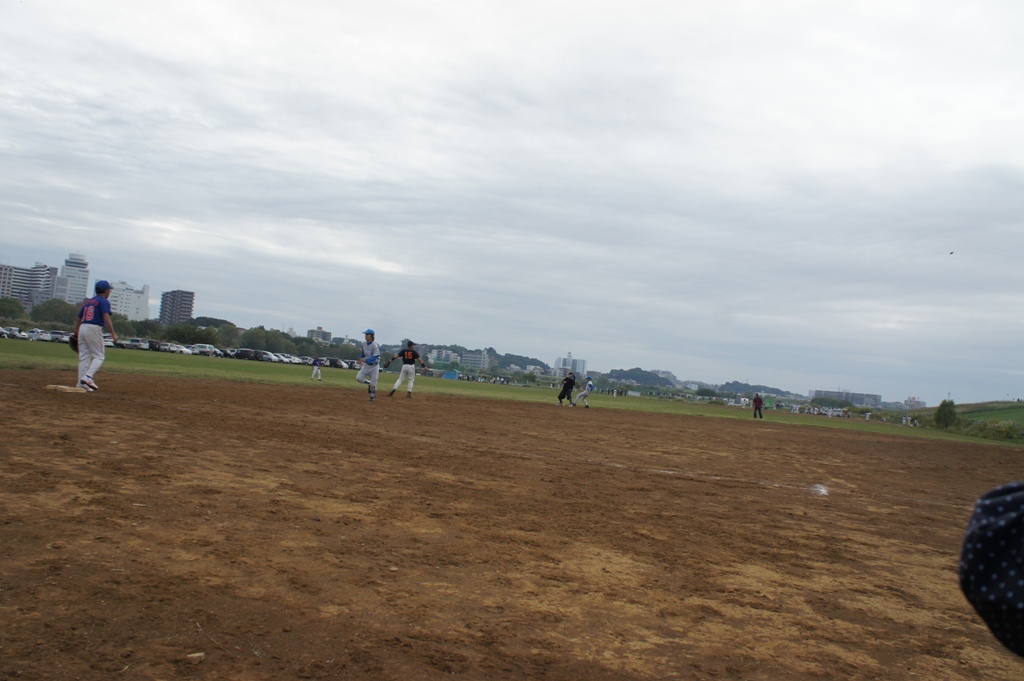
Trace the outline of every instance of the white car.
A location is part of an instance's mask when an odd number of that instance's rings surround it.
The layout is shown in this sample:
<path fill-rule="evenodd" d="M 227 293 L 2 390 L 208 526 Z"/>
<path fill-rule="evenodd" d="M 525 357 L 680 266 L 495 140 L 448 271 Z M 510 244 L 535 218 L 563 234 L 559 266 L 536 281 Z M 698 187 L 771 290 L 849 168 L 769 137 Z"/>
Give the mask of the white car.
<path fill-rule="evenodd" d="M 51 339 L 50 332 L 36 328 L 28 331 L 28 335 L 31 340 L 46 341 L 50 341 Z"/>
<path fill-rule="evenodd" d="M 25 340 L 27 340 L 29 337 L 27 333 L 23 332 L 17 327 L 7 327 L 6 330 L 10 336 L 10 337 Z"/>
<path fill-rule="evenodd" d="M 109 334 L 103 333 L 103 346 L 112 348 L 115 347 L 112 336 Z"/>

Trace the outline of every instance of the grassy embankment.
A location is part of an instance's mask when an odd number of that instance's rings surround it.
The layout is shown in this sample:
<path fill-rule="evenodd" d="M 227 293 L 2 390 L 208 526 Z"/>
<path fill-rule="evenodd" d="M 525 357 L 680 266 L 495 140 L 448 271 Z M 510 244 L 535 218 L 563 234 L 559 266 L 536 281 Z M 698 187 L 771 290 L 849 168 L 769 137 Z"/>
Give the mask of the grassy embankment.
<path fill-rule="evenodd" d="M 117 373 L 278 384 L 309 384 L 310 367 L 145 351 L 108 348 L 103 373 Z M 71 385 L 76 381 L 77 360 L 66 344 L 0 339 L 0 369 L 67 371 L 66 384 Z M 415 389 L 418 394 L 431 394 L 556 404 L 557 387 L 553 390 L 546 381 L 537 387 L 496 385 L 418 376 Z M 612 397 L 595 393 L 589 399 L 593 407 L 722 418 L 751 419 L 751 411 L 733 407 L 712 405 L 676 399 L 641 397 Z M 847 429 L 865 432 L 972 441 L 977 439 L 926 428 L 903 428 L 896 422 L 884 423 L 859 419 L 841 419 L 766 410 L 766 422 Z M 356 371 L 324 367 L 324 383 L 316 387 L 364 390 L 354 381 Z M 383 372 L 378 383 L 382 394 L 389 390 L 397 378 L 397 372 Z"/>

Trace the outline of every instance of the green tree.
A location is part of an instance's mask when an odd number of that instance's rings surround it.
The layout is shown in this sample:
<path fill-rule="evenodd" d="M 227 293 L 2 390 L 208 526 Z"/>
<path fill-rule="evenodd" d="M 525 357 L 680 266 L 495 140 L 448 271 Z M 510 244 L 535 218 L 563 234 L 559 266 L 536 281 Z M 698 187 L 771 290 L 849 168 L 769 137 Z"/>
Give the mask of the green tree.
<path fill-rule="evenodd" d="M 936 411 L 934 417 L 936 425 L 940 428 L 947 429 L 953 426 L 958 422 L 959 418 L 954 401 L 948 399 L 942 401 Z"/>
<path fill-rule="evenodd" d="M 201 329 L 189 324 L 180 324 L 165 327 L 164 333 L 167 339 L 175 341 L 182 344 L 189 345 L 198 343 L 209 344 L 214 344 L 217 338 L 215 330 L 209 328 L 205 329 Z"/>
<path fill-rule="evenodd" d="M 164 339 L 164 326 L 157 320 L 151 319 L 149 320 L 138 320 L 133 323 L 136 335 L 142 337 L 158 340 Z"/>
<path fill-rule="evenodd" d="M 275 353 L 282 352 L 290 354 L 294 354 L 295 350 L 295 345 L 291 338 L 279 330 L 268 330 L 265 335 L 265 342 L 266 346 L 264 349 Z"/>
<path fill-rule="evenodd" d="M 233 323 L 226 322 L 217 327 L 216 330 L 218 341 L 217 345 L 228 347 L 235 347 L 239 340 L 241 332 Z"/>
<path fill-rule="evenodd" d="M 263 350 L 267 349 L 266 344 L 266 337 L 267 333 L 263 325 L 246 330 L 242 335 L 240 340 L 241 346 L 257 350 Z"/>
<path fill-rule="evenodd" d="M 136 329 L 134 325 L 126 316 L 116 313 L 111 313 L 111 320 L 119 337 L 128 338 L 136 336 Z"/>
<path fill-rule="evenodd" d="M 50 323 L 54 323 L 66 325 L 73 325 L 77 318 L 77 310 L 75 306 L 62 300 L 56 299 L 52 299 L 35 306 L 30 314 L 30 318 L 34 321 L 41 324 Z"/>
<path fill-rule="evenodd" d="M 0 298 L 0 317 L 11 319 L 18 319 L 23 318 L 25 313 L 24 308 L 20 302 L 13 298 L 3 297 L 5 298 Z"/>

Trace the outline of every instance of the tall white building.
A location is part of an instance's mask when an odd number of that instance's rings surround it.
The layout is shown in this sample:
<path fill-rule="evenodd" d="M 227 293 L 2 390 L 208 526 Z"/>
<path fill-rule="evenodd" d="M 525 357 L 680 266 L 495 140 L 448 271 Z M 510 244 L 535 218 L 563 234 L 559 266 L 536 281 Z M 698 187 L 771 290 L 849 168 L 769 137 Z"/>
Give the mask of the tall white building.
<path fill-rule="evenodd" d="M 84 254 L 70 253 L 61 269 L 60 276 L 56 278 L 53 293 L 53 297 L 60 299 L 72 304 L 77 304 L 89 297 L 92 292 L 88 288 L 89 275 L 90 275 L 88 263 Z"/>
<path fill-rule="evenodd" d="M 571 371 L 578 377 L 586 375 L 586 361 L 573 358 L 571 352 L 567 352 L 567 356 L 556 359 L 553 367 L 556 375 L 564 375 Z"/>
<path fill-rule="evenodd" d="M 113 289 L 109 298 L 112 312 L 123 315 L 132 321 L 150 320 L 150 312 L 149 301 L 150 289 L 148 283 L 140 289 L 134 287 L 123 281 L 112 282 Z"/>
<path fill-rule="evenodd" d="M 20 302 L 27 312 L 31 311 L 32 307 L 52 298 L 57 276 L 57 268 L 48 266 L 43 263 L 37 262 L 32 268 L 25 268 L 14 266 L 0 265 L 0 297 L 10 297 Z"/>

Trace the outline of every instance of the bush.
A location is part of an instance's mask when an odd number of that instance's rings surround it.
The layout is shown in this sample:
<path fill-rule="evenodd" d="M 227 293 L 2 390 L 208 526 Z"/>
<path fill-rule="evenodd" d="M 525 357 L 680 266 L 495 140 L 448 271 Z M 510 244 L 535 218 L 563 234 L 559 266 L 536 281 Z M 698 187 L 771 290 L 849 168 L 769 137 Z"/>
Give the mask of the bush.
<path fill-rule="evenodd" d="M 937 427 L 944 429 L 948 429 L 955 425 L 959 419 L 955 404 L 952 400 L 947 399 L 942 401 L 935 413 L 934 420 Z"/>

